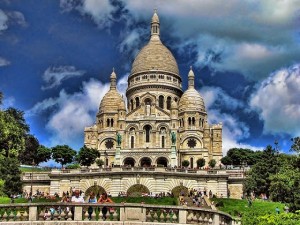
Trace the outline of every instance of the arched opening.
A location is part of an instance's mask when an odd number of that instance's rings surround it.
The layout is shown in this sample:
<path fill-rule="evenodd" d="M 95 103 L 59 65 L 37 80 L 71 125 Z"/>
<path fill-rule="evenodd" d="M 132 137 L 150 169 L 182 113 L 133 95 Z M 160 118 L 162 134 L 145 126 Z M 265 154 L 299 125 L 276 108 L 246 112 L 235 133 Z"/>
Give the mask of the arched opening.
<path fill-rule="evenodd" d="M 190 158 L 190 168 L 194 168 L 193 162 L 194 164 L 193 158 Z"/>
<path fill-rule="evenodd" d="M 104 193 L 106 193 L 105 189 L 101 186 L 99 186 L 95 184 L 95 185 L 92 186 L 88 188 L 85 192 L 85 196 L 89 196 L 92 191 L 95 195 L 96 197 L 97 195 L 97 199 Z M 95 183 L 97 182 L 96 180 Z"/>
<path fill-rule="evenodd" d="M 163 109 L 164 107 L 164 96 L 160 95 L 162 96 L 159 96 L 159 107 Z"/>
<path fill-rule="evenodd" d="M 156 161 L 158 168 L 159 166 L 166 167 L 168 166 L 168 160 L 164 157 L 160 157 L 157 159 L 157 163 Z"/>
<path fill-rule="evenodd" d="M 151 126 L 150 125 L 146 125 L 144 128 L 145 132 L 145 142 L 148 143 L 150 142 L 150 136 Z"/>
<path fill-rule="evenodd" d="M 134 136 L 131 136 L 131 139 L 130 144 L 131 148 L 134 148 Z"/>
<path fill-rule="evenodd" d="M 196 118 L 192 117 L 192 123 L 193 127 L 195 124 L 195 119 Z"/>
<path fill-rule="evenodd" d="M 125 158 L 124 162 L 124 166 L 129 166 L 134 167 L 135 163 L 135 161 L 132 157 L 128 157 L 126 158 Z"/>
<path fill-rule="evenodd" d="M 111 126 L 110 125 L 110 119 L 107 119 L 107 127 Z"/>
<path fill-rule="evenodd" d="M 131 110 L 133 110 L 134 106 L 133 100 L 131 98 L 130 102 Z"/>
<path fill-rule="evenodd" d="M 139 97 L 137 97 L 135 98 L 136 104 L 136 109 L 140 104 Z"/>
<path fill-rule="evenodd" d="M 145 102 L 145 105 L 151 105 L 151 99 L 150 98 L 146 98 L 144 102 Z"/>
<path fill-rule="evenodd" d="M 188 120 L 188 125 L 191 126 L 191 117 L 189 117 Z"/>
<path fill-rule="evenodd" d="M 161 147 L 164 148 L 165 148 L 165 136 L 162 136 L 161 139 Z"/>
<path fill-rule="evenodd" d="M 171 96 L 167 97 L 167 109 L 170 110 L 171 108 L 171 97 L 169 97 Z"/>
<path fill-rule="evenodd" d="M 145 186 L 141 184 L 136 184 L 132 186 L 127 190 L 127 196 L 130 197 L 141 197 L 143 193 L 144 194 L 150 194 L 150 193 L 149 189 Z"/>
<path fill-rule="evenodd" d="M 114 120 L 112 119 L 111 119 L 111 126 L 112 128 L 114 124 Z"/>
<path fill-rule="evenodd" d="M 188 188 L 182 185 L 178 186 L 177 186 L 172 189 L 172 193 L 174 196 L 175 197 L 184 196 L 188 196 Z"/>
<path fill-rule="evenodd" d="M 150 158 L 146 157 L 143 157 L 140 161 L 140 165 L 143 167 L 150 167 L 152 162 Z"/>

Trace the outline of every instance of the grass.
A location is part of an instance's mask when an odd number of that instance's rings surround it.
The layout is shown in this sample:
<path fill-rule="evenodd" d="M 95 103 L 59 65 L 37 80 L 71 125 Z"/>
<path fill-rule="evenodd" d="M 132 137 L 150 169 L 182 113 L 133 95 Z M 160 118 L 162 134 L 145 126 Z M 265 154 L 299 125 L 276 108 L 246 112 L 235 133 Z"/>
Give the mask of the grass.
<path fill-rule="evenodd" d="M 273 202 L 261 200 L 254 200 L 251 207 L 250 208 L 247 200 L 233 199 L 214 198 L 213 200 L 218 209 L 231 215 L 234 216 L 242 215 L 246 213 L 250 213 L 258 215 L 274 214 L 276 213 L 275 208 L 278 207 L 282 213 L 283 211 L 284 204 L 276 202 Z"/>
<path fill-rule="evenodd" d="M 177 205 L 177 199 L 175 198 L 168 197 L 160 198 L 142 197 L 112 197 L 111 199 L 116 203 L 126 202 L 127 203 L 139 203 L 144 202 L 145 204 L 164 205 Z M 38 198 L 34 198 L 33 201 L 33 203 L 53 202 L 57 202 L 60 200 L 53 200 L 41 198 L 37 199 Z M 0 204 L 9 204 L 11 200 L 7 197 L 0 197 Z M 15 203 L 28 203 L 28 200 L 24 198 L 16 198 L 15 201 Z"/>
<path fill-rule="evenodd" d="M 34 198 L 32 202 L 32 203 L 36 203 L 51 202 L 58 202 L 58 200 L 47 199 L 43 198 Z M 0 197 L 0 204 L 9 204 L 11 203 L 11 199 L 7 197 Z M 16 198 L 15 200 L 14 198 L 14 203 L 28 203 L 28 199 L 24 198 Z"/>
<path fill-rule="evenodd" d="M 146 204 L 163 205 L 177 205 L 178 203 L 178 202 L 177 198 L 167 197 L 161 198 L 143 197 L 112 197 L 111 199 L 116 203 L 126 202 L 127 203 L 139 203 L 143 202 Z"/>
<path fill-rule="evenodd" d="M 23 172 L 43 172 L 50 171 L 50 169 L 46 168 L 35 168 L 37 167 L 33 168 L 21 167 L 19 167 L 20 171 Z"/>

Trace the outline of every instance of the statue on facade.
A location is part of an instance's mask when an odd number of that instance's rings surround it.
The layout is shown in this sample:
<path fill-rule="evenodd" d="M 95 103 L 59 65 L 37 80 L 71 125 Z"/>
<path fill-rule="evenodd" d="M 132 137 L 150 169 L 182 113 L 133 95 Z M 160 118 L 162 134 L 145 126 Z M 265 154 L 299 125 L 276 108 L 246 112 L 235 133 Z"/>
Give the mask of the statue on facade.
<path fill-rule="evenodd" d="M 173 132 L 171 132 L 171 139 L 172 145 L 175 145 L 176 143 L 176 134 L 173 130 Z"/>
<path fill-rule="evenodd" d="M 117 145 L 120 146 L 122 141 L 122 137 L 121 137 L 120 133 L 117 133 Z"/>

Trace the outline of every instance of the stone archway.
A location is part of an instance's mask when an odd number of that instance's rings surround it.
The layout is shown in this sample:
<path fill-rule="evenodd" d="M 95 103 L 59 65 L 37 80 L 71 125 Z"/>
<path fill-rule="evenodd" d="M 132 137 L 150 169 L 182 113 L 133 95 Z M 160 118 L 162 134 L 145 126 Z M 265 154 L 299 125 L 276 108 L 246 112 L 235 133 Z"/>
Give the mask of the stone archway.
<path fill-rule="evenodd" d="M 156 162 L 157 166 L 160 167 L 160 166 L 167 167 L 168 165 L 168 159 L 164 157 L 159 157 Z"/>
<path fill-rule="evenodd" d="M 88 195 L 92 192 L 94 192 L 95 195 L 98 199 L 101 195 L 102 194 L 107 192 L 105 190 L 102 186 L 94 185 L 90 187 L 85 191 L 85 196 L 90 196 Z"/>
<path fill-rule="evenodd" d="M 136 185 L 132 185 L 127 191 L 127 196 L 132 197 L 141 197 L 143 193 L 147 193 L 148 194 L 150 193 L 149 189 L 145 186 L 141 184 L 134 184 Z"/>
<path fill-rule="evenodd" d="M 184 196 L 188 196 L 188 188 L 182 185 L 178 186 L 177 186 L 172 189 L 172 194 L 176 197 L 184 195 Z"/>
<path fill-rule="evenodd" d="M 152 160 L 148 157 L 143 157 L 140 161 L 140 165 L 143 167 L 150 167 L 152 163 Z"/>
<path fill-rule="evenodd" d="M 134 167 L 135 166 L 135 162 L 134 158 L 130 157 L 126 157 L 124 160 L 123 166 L 124 165 L 125 166 L 129 166 Z"/>

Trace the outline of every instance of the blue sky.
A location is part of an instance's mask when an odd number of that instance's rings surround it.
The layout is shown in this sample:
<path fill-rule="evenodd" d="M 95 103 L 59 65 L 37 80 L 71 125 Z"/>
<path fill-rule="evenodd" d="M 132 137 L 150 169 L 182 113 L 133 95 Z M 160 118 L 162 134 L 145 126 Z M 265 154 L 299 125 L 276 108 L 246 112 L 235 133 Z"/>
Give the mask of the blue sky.
<path fill-rule="evenodd" d="M 261 149 L 277 140 L 281 151 L 288 152 L 291 144 L 290 137 L 300 136 L 300 0 L 278 1 L 273 0 L 253 1 L 169 0 L 144 1 L 140 0 L 25 0 L 2 0 L 0 4 L 0 89 L 4 94 L 4 107 L 12 106 L 24 110 L 32 133 L 39 139 L 40 143 L 49 147 L 59 144 L 67 144 L 78 150 L 83 144 L 83 128 L 93 124 L 101 99 L 109 87 L 109 77 L 114 66 L 118 77 L 118 90 L 125 94 L 127 77 L 130 72 L 132 62 L 139 49 L 147 43 L 150 33 L 150 22 L 154 7 L 158 9 L 161 26 L 161 40 L 173 53 L 177 61 L 185 90 L 187 85 L 187 74 L 192 64 L 196 77 L 196 88 L 204 98 L 210 123 L 223 122 L 223 152 L 232 147 L 245 147 L 253 149 Z"/>

